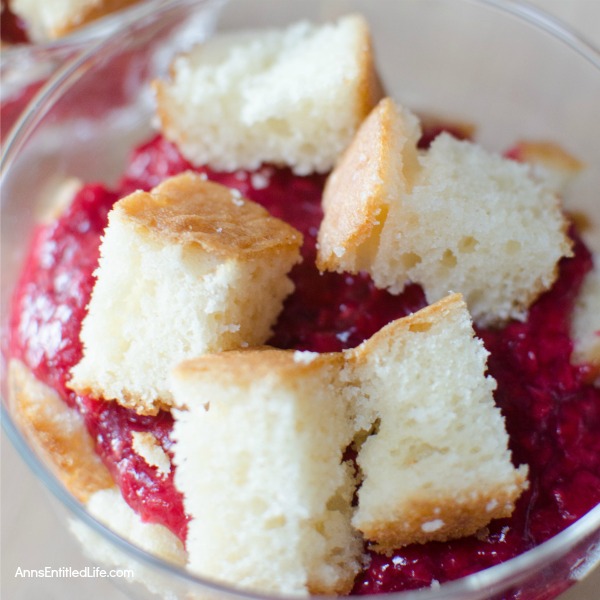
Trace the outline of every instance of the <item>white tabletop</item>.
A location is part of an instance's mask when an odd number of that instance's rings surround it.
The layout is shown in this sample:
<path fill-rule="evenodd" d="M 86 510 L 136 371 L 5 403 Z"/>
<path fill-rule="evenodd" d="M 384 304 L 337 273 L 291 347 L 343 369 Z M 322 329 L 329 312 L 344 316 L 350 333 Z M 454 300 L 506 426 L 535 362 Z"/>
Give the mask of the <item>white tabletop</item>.
<path fill-rule="evenodd" d="M 66 600 L 84 598 L 88 600 L 130 600 L 129 596 L 119 590 L 110 580 L 69 578 L 37 579 L 15 577 L 17 569 L 36 569 L 68 567 L 82 568 L 92 563 L 82 557 L 77 543 L 64 531 L 64 521 L 55 514 L 49 494 L 28 470 L 4 434 L 2 434 L 1 457 L 1 508 L 0 535 L 1 581 L 0 596 L 6 600 Z M 600 48 L 600 0 L 528 0 L 561 18 Z M 559 600 L 590 600 L 600 597 L 600 569 L 596 569 L 593 573 L 561 596 Z"/>

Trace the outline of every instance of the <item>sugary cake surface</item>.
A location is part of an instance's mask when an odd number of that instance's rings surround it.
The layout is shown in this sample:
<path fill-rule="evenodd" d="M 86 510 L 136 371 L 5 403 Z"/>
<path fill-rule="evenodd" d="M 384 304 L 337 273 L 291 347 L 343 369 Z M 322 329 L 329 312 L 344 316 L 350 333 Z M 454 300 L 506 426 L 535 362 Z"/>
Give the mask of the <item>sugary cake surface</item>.
<path fill-rule="evenodd" d="M 207 164 L 218 170 L 254 169 L 265 163 L 290 166 L 297 174 L 328 171 L 351 139 L 359 124 L 381 96 L 381 89 L 375 69 L 368 26 L 361 16 L 347 16 L 334 23 L 315 25 L 302 21 L 285 29 L 226 34 L 199 46 L 173 62 L 170 80 L 154 82 L 162 131 L 193 164 Z"/>
<path fill-rule="evenodd" d="M 410 282 L 421 284 L 430 303 L 436 301 L 452 291 L 463 293 L 475 321 L 481 325 L 498 325 L 510 319 L 525 319 L 529 305 L 556 279 L 558 259 L 570 255 L 570 243 L 566 235 L 566 225 L 556 193 L 532 177 L 528 166 L 487 152 L 474 143 L 458 140 L 444 133 L 435 138 L 428 151 L 420 156 L 418 169 L 405 169 L 402 157 L 415 150 L 416 139 L 402 134 L 399 143 L 396 131 L 410 131 L 412 127 L 399 110 L 389 112 L 388 119 L 381 118 L 383 102 L 375 109 L 381 127 L 358 131 L 357 140 L 363 140 L 347 152 L 330 177 L 335 179 L 334 190 L 360 189 L 360 195 L 351 204 L 343 194 L 328 198 L 318 240 L 327 242 L 319 251 L 318 265 L 328 270 L 357 272 L 360 268 L 370 273 L 377 286 L 398 294 Z M 340 215 L 345 209 L 372 219 L 386 220 L 373 229 L 368 240 L 361 243 L 368 248 L 359 265 L 353 258 L 357 250 L 352 231 L 344 228 Z M 379 147 L 378 158 L 353 176 L 347 166 L 357 160 L 353 153 Z M 384 160 L 391 163 L 384 171 L 402 173 L 382 182 L 379 171 Z M 388 213 L 365 214 L 379 204 L 388 206 Z M 329 218 L 327 212 L 331 206 L 336 219 Z M 340 174 L 349 181 L 340 184 Z"/>
<path fill-rule="evenodd" d="M 230 259 L 239 260 L 298 248 L 302 240 L 298 231 L 283 221 L 274 218 L 261 206 L 242 197 L 238 191 L 209 181 L 192 172 L 187 172 L 164 181 L 150 192 L 136 192 L 122 199 L 115 207 L 124 219 L 136 227 L 136 232 L 160 243 L 184 245 L 196 245 L 207 253 L 219 259 Z"/>
<path fill-rule="evenodd" d="M 198 174 L 185 173 L 167 180 L 149 193 L 136 192 L 116 203 L 111 211 L 100 250 L 101 256 L 87 316 L 84 320 L 80 336 L 84 346 L 84 357 L 72 370 L 71 387 L 81 393 L 116 401 L 143 414 L 154 414 L 161 408 L 168 408 L 173 400 L 167 379 L 170 367 L 186 358 L 210 352 L 263 343 L 268 337 L 285 298 L 294 289 L 287 272 L 298 262 L 302 235 L 291 226 L 270 216 L 266 210 L 225 187 L 205 181 Z"/>

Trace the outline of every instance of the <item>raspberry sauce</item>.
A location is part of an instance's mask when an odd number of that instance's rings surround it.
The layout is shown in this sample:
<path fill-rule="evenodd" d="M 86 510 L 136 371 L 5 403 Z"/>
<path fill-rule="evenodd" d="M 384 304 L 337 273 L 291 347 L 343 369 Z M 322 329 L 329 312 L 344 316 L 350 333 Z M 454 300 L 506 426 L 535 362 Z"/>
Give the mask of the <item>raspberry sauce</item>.
<path fill-rule="evenodd" d="M 561 262 L 559 278 L 551 290 L 538 299 L 525 323 L 511 323 L 501 330 L 478 330 L 490 354 L 489 371 L 499 381 L 495 399 L 505 416 L 515 463 L 530 465 L 530 489 L 521 498 L 511 519 L 497 520 L 476 536 L 449 542 L 407 546 L 389 557 L 373 554 L 370 565 L 356 579 L 354 594 L 380 593 L 426 587 L 464 576 L 507 560 L 555 535 L 600 502 L 600 390 L 585 383 L 586 368 L 570 366 L 569 318 L 580 284 L 592 265 L 590 253 L 573 232 L 575 255 Z M 152 432 L 169 453 L 172 417 L 164 411 L 155 417 L 144 417 L 110 402 L 78 396 L 65 386 L 70 368 L 82 357 L 79 332 L 94 281 L 100 237 L 113 202 L 136 189 L 150 189 L 165 178 L 192 168 L 171 144 L 158 136 L 135 150 L 117 189 L 111 190 L 96 184 L 86 184 L 60 219 L 37 229 L 15 296 L 11 322 L 10 356 L 23 360 L 40 380 L 57 390 L 67 404 L 80 411 L 102 457 L 126 499 L 145 521 L 164 524 L 184 541 L 187 527 L 181 495 L 173 486 L 173 472 L 164 478 L 132 450 L 131 431 Z M 236 189 L 304 233 L 303 262 L 291 272 L 297 289 L 287 300 L 269 343 L 278 347 L 318 351 L 337 351 L 355 346 L 389 322 L 426 306 L 422 288 L 412 284 L 398 297 L 376 289 L 367 275 L 319 274 L 314 265 L 316 236 L 322 216 L 320 202 L 325 176 L 297 177 L 288 170 L 265 166 L 254 172 L 218 173 L 206 168 L 197 169 L 210 179 Z"/>
<path fill-rule="evenodd" d="M 17 44 L 26 43 L 29 41 L 27 36 L 26 27 L 22 20 L 13 13 L 8 5 L 7 0 L 1 0 L 1 5 L 2 7 L 0 19 L 0 39 L 2 43 L 9 44 Z"/>

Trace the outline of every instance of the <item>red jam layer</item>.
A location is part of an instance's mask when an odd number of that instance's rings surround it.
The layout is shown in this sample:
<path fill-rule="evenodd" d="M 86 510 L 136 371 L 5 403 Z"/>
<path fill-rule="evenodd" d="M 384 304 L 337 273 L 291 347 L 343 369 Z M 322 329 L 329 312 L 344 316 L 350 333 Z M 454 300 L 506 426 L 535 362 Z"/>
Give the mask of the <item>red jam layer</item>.
<path fill-rule="evenodd" d="M 8 5 L 7 0 L 1 0 L 2 9 L 0 19 L 0 42 L 7 44 L 18 44 L 28 42 L 28 38 L 25 25 L 20 18 L 13 13 Z"/>
<path fill-rule="evenodd" d="M 500 331 L 478 331 L 490 353 L 489 370 L 499 383 L 495 398 L 506 418 L 515 464 L 530 464 L 530 489 L 520 500 L 512 518 L 497 521 L 478 536 L 449 542 L 407 546 L 389 557 L 373 554 L 371 564 L 356 580 L 354 594 L 380 593 L 426 587 L 458 578 L 510 559 L 558 533 L 600 502 L 600 390 L 585 383 L 586 370 L 569 365 L 572 346 L 568 333 L 571 308 L 583 278 L 591 267 L 591 256 L 583 244 L 575 238 L 575 257 L 561 261 L 560 276 L 553 288 L 536 302 L 526 323 L 512 323 Z M 150 189 L 167 177 L 192 168 L 171 144 L 158 136 L 135 151 L 116 191 L 97 185 L 86 185 L 58 221 L 38 228 L 16 292 L 11 323 L 10 355 L 25 362 L 39 379 L 57 390 L 67 403 L 81 412 L 99 453 L 129 503 L 146 521 L 164 524 L 184 541 L 187 527 L 181 496 L 174 486 L 172 473 L 164 479 L 132 450 L 131 431 L 151 431 L 169 453 L 172 421 L 168 412 L 145 418 L 109 402 L 78 396 L 64 386 L 70 369 L 81 358 L 80 328 L 92 287 L 100 236 L 113 201 L 136 189 Z M 421 287 L 412 284 L 398 297 L 376 289 L 368 277 L 318 273 L 314 265 L 316 235 L 322 215 L 320 205 L 324 176 L 298 177 L 285 170 L 266 166 L 255 172 L 240 171 L 227 174 L 201 169 L 210 179 L 236 189 L 302 231 L 305 237 L 304 262 L 291 272 L 297 289 L 285 304 L 270 343 L 278 347 L 335 352 L 358 344 L 390 321 L 422 308 L 426 303 Z"/>

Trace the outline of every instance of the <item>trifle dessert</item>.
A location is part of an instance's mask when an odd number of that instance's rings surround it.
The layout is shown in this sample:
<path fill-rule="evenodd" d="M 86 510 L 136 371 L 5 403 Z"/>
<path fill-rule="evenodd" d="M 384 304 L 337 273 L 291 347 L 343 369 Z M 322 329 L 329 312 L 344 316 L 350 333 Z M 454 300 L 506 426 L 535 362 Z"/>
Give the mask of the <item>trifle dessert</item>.
<path fill-rule="evenodd" d="M 117 186 L 67 181 L 52 217 L 37 229 L 14 298 L 10 328 L 9 369 L 13 410 L 33 443 L 52 455 L 59 476 L 92 513 L 134 543 L 207 579 L 258 593 L 362 595 L 434 587 L 510 559 L 551 538 L 600 502 L 598 351 L 598 268 L 574 225 L 561 208 L 559 184 L 576 175 L 581 163 L 549 143 L 519 143 L 499 157 L 474 144 L 470 127 L 421 119 L 385 94 L 365 20 L 355 15 L 321 26 L 301 22 L 285 29 L 223 35 L 175 59 L 169 77 L 154 83 L 159 133 L 133 151 Z"/>

